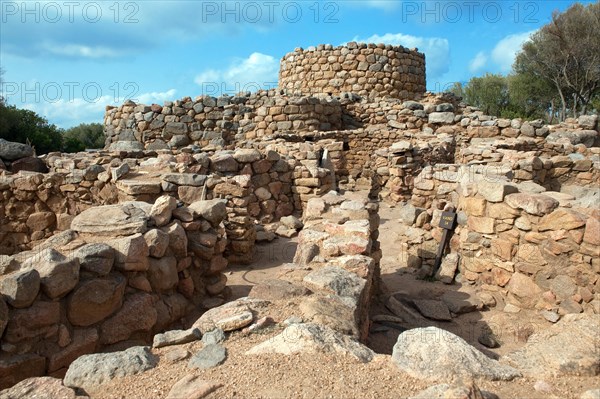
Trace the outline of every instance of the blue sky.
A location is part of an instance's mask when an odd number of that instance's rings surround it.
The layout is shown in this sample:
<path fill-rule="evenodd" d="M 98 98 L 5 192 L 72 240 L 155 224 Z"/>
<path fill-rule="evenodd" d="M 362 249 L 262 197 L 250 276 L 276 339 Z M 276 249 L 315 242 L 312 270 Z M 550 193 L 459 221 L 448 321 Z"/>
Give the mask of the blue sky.
<path fill-rule="evenodd" d="M 10 104 L 34 110 L 56 125 L 66 128 L 80 123 L 102 122 L 105 105 L 119 104 L 127 97 L 147 104 L 203 94 L 234 93 L 241 90 L 276 87 L 280 59 L 295 48 L 329 44 L 338 45 L 351 41 L 399 44 L 425 52 L 427 64 L 427 88 L 432 91 L 442 91 L 454 83 L 487 73 L 509 73 L 516 52 L 531 33 L 549 21 L 553 10 L 564 11 L 573 1 L 476 1 L 390 1 L 386 0 L 228 1 L 76 1 L 0 1 L 0 66 L 4 71 L 2 90 Z"/>

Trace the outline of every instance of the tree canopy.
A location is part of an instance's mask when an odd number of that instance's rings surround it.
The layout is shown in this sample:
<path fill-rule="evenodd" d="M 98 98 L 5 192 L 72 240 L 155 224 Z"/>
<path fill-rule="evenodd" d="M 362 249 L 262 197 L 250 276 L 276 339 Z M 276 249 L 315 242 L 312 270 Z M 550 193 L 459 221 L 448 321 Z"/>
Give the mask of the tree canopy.
<path fill-rule="evenodd" d="M 551 22 L 540 28 L 524 43 L 513 64 L 513 71 L 507 76 L 488 74 L 481 77 L 474 77 L 465 85 L 457 84 L 451 90 L 464 98 L 466 102 L 479 107 L 483 112 L 503 117 L 544 118 L 551 122 L 557 117 L 563 121 L 568 115 L 577 116 L 592 110 L 600 112 L 600 2 L 584 5 L 577 2 L 561 13 L 557 11 L 553 13 Z"/>

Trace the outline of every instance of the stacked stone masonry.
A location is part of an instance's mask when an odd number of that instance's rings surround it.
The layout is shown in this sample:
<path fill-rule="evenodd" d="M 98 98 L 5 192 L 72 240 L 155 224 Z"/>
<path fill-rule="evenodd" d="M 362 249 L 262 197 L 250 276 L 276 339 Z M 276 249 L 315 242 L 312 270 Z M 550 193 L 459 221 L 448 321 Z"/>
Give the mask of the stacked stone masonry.
<path fill-rule="evenodd" d="M 416 99 L 425 93 L 425 56 L 414 49 L 410 50 L 400 46 L 367 44 L 350 42 L 347 46 L 334 47 L 330 45 L 322 45 L 306 49 L 298 48 L 293 52 L 285 55 L 281 61 L 279 77 L 279 87 L 285 91 L 304 95 L 322 93 L 340 94 L 344 92 L 352 92 L 365 97 L 390 97 L 404 99 Z"/>
<path fill-rule="evenodd" d="M 296 256 L 285 275 L 315 293 L 301 300 L 304 319 L 364 341 L 368 328 L 369 299 L 377 289 L 379 262 L 377 199 L 392 203 L 406 226 L 399 239 L 399 264 L 415 267 L 425 276 L 430 273 L 442 234 L 438 224 L 442 210 L 457 210 L 458 222 L 437 278 L 447 283 L 472 284 L 494 297 L 496 303 L 561 313 L 600 312 L 599 216 L 600 144 L 597 115 L 586 115 L 557 124 L 491 117 L 450 94 L 425 94 L 424 61 L 421 54 L 396 47 L 351 44 L 340 48 L 326 46 L 290 53 L 282 61 L 280 89 L 234 96 L 186 98 L 161 105 L 126 104 L 107 108 L 105 118 L 106 150 L 67 155 L 55 153 L 36 158 L 31 150 L 6 156 L 6 142 L 0 139 L 0 322 L 0 384 L 13 384 L 5 376 L 59 373 L 77 355 L 147 338 L 156 332 L 184 319 L 188 310 L 212 308 L 225 302 L 228 290 L 223 270 L 228 264 L 252 261 L 257 232 L 284 216 L 302 213 L 304 223 Z M 89 215 L 100 221 L 121 215 L 123 230 L 99 237 L 89 230 Z M 99 285 L 103 294 L 93 300 L 98 311 L 88 312 L 81 299 L 89 285 Z M 323 302 L 348 319 L 326 320 L 315 311 Z M 151 306 L 135 330 L 118 321 Z M 114 338 L 104 338 L 105 325 L 123 324 Z M 80 322 L 91 314 L 100 314 L 102 318 Z"/>
<path fill-rule="evenodd" d="M 147 342 L 154 334 L 174 325 L 198 308 L 206 308 L 222 302 L 227 280 L 223 272 L 228 262 L 223 256 L 227 240 L 223 223 L 227 210 L 222 200 L 200 201 L 182 208 L 172 196 L 162 196 L 152 204 L 136 201 L 87 209 L 74 218 L 70 228 L 44 241 L 31 250 L 1 258 L 0 294 L 2 350 L 0 354 L 0 389 L 8 387 L 29 376 L 61 375 L 73 360 L 84 354 L 113 348 L 124 342 Z"/>

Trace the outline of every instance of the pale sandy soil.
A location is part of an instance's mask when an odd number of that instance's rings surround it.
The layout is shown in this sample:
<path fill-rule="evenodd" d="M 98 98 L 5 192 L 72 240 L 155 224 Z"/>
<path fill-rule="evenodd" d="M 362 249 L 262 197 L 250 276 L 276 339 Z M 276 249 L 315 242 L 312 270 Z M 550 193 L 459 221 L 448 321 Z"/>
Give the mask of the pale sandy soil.
<path fill-rule="evenodd" d="M 400 371 L 392 364 L 390 353 L 400 331 L 375 325 L 367 344 L 379 354 L 374 361 L 364 364 L 340 355 L 318 354 L 304 354 L 291 356 L 275 355 L 244 355 L 249 348 L 268 339 L 281 331 L 281 327 L 272 327 L 264 331 L 248 335 L 237 332 L 230 335 L 224 345 L 229 353 L 225 364 L 210 370 L 191 370 L 187 368 L 187 359 L 169 364 L 164 357 L 167 352 L 183 347 L 193 354 L 203 346 L 200 342 L 153 350 L 161 359 L 158 367 L 138 375 L 117 379 L 88 393 L 94 398 L 165 398 L 173 384 L 186 375 L 198 375 L 207 380 L 215 381 L 224 385 L 207 398 L 389 398 L 407 398 L 434 384 L 415 379 Z M 534 313 L 507 314 L 497 308 L 463 315 L 450 322 L 422 321 L 428 325 L 434 325 L 452 331 L 492 356 L 497 357 L 519 348 L 524 344 L 526 333 L 549 327 L 549 323 Z M 415 279 L 410 271 L 401 268 L 398 261 L 398 247 L 396 239 L 400 225 L 394 218 L 394 209 L 382 203 L 380 213 L 382 220 L 380 236 L 384 257 L 381 262 L 382 278 L 390 292 L 403 291 L 420 298 L 436 298 L 449 289 L 470 292 L 470 287 L 446 286 L 439 282 L 430 282 Z M 291 262 L 295 249 L 295 240 L 278 239 L 269 244 L 259 246 L 259 255 L 252 266 L 232 266 L 228 277 L 233 299 L 247 295 L 252 285 L 270 278 L 276 278 L 285 262 Z M 479 387 L 497 394 L 501 398 L 521 398 L 526 399 L 579 398 L 582 392 L 600 386 L 599 378 L 569 378 L 545 379 L 552 389 L 549 393 L 534 390 L 535 379 L 523 378 L 510 382 L 477 381 Z M 300 314 L 296 302 L 291 300 L 274 303 L 269 309 L 269 315 L 278 323 L 291 316 Z M 486 326 L 491 327 L 503 344 L 500 348 L 490 350 L 483 347 L 477 342 L 479 331 Z M 390 314 L 381 303 L 374 302 L 372 314 Z"/>

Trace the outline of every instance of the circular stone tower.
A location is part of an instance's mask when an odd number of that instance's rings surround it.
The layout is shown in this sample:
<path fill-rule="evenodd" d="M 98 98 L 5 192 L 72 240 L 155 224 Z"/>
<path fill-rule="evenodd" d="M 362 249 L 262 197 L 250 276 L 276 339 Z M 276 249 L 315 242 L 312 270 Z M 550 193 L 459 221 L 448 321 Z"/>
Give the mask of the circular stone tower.
<path fill-rule="evenodd" d="M 304 50 L 299 48 L 283 57 L 280 63 L 279 88 L 290 94 L 312 95 L 319 94 L 329 94 L 337 95 L 343 92 L 350 92 L 369 97 L 391 97 L 401 99 L 420 99 L 426 90 L 425 65 L 425 55 L 414 49 L 407 49 L 403 47 L 380 44 L 369 44 L 350 42 L 346 46 L 334 47 L 330 45 L 321 45 Z"/>

